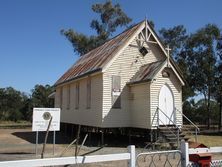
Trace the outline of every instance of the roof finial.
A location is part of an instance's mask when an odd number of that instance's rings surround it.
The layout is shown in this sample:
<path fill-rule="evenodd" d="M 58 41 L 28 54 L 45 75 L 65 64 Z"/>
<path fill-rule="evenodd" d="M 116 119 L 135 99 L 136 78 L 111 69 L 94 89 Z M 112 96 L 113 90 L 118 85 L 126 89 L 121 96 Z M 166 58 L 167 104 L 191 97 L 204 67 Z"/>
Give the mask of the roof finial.
<path fill-rule="evenodd" d="M 148 34 L 147 29 L 148 29 L 147 22 L 147 15 L 145 15 L 145 41 L 149 40 L 146 38 L 148 38 Z"/>
<path fill-rule="evenodd" d="M 171 50 L 169 46 L 169 44 L 168 44 L 166 49 L 167 51 L 167 65 L 169 68 L 169 64 L 170 54 L 170 50 Z"/>

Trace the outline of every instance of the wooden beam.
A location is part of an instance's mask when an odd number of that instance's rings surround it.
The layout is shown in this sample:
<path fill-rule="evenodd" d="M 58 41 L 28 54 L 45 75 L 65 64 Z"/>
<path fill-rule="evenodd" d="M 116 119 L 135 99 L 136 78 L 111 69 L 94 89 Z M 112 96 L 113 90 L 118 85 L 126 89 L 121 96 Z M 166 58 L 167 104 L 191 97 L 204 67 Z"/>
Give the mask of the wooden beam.
<path fill-rule="evenodd" d="M 148 43 L 159 44 L 155 41 L 152 41 L 148 40 L 150 41 L 145 41 L 140 39 L 136 39 L 139 41 L 143 41 Z"/>

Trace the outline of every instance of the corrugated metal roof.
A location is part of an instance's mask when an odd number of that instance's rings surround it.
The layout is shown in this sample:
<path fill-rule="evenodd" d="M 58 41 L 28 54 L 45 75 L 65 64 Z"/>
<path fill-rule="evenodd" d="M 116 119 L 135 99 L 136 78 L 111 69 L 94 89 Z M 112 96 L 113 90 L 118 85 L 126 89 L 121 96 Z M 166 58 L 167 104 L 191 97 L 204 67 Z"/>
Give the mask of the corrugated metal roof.
<path fill-rule="evenodd" d="M 128 84 L 133 84 L 142 82 L 151 81 L 155 76 L 163 65 L 164 65 L 165 61 L 158 61 L 156 62 L 155 62 L 141 66 L 139 70 L 133 77 Z"/>
<path fill-rule="evenodd" d="M 102 45 L 96 48 L 84 55 L 80 57 L 78 61 L 66 72 L 62 76 L 54 85 L 58 85 L 83 76 L 96 71 L 101 71 L 104 66 L 113 58 L 118 50 L 124 46 L 124 45 L 136 31 L 140 26 L 143 22 L 137 24 L 129 29 L 123 32 L 117 36 L 111 39 Z"/>

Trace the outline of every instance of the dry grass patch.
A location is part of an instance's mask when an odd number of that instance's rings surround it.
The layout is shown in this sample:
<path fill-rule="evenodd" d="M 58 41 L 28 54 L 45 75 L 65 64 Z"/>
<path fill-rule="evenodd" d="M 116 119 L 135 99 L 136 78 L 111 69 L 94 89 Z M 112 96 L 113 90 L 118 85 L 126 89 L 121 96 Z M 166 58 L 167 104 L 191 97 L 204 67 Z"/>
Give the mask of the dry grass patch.
<path fill-rule="evenodd" d="M 198 135 L 197 137 L 198 143 L 201 143 L 209 147 L 213 147 L 220 146 L 222 147 L 222 134 L 218 134 L 220 133 L 216 134 L 204 135 Z M 191 139 L 191 141 L 195 141 L 194 137 L 191 137 L 190 141 Z"/>

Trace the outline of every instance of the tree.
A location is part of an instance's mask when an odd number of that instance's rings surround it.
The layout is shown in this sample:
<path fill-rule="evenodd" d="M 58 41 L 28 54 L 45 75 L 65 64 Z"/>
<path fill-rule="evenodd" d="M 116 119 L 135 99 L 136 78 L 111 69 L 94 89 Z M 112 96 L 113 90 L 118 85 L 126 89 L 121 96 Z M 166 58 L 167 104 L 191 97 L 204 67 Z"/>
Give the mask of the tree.
<path fill-rule="evenodd" d="M 106 42 L 113 34 L 116 30 L 119 27 L 126 26 L 133 20 L 127 16 L 122 10 L 120 5 L 118 3 L 114 5 L 113 6 L 112 1 L 108 1 L 103 4 L 96 4 L 92 5 L 92 11 L 100 15 L 100 19 L 93 19 L 90 25 L 92 29 L 96 30 L 97 35 L 88 36 L 81 33 L 76 32 L 76 31 L 71 29 L 65 30 L 61 30 L 61 33 L 71 42 L 74 49 L 74 52 L 76 52 L 81 55 L 82 55 L 99 46 Z"/>
<path fill-rule="evenodd" d="M 186 29 L 183 25 L 179 25 L 172 28 L 168 28 L 170 29 L 163 28 L 159 30 L 161 40 L 162 40 L 165 45 L 169 45 L 169 46 L 171 49 L 171 54 L 173 57 L 175 61 L 177 61 L 179 57 L 178 57 L 180 53 L 184 48 L 186 41 L 188 37 L 186 30 Z"/>
<path fill-rule="evenodd" d="M 32 94 L 31 96 L 17 90 L 11 87 L 4 88 L 0 88 L 0 120 L 7 121 L 13 121 L 24 120 L 31 121 L 32 115 L 32 111 L 33 107 L 54 107 L 54 101 L 48 97 L 54 90 L 54 88 L 48 85 L 43 86 L 41 85 L 36 85 L 34 89 L 32 90 Z"/>
<path fill-rule="evenodd" d="M 217 61 L 217 67 L 216 65 L 217 70 L 216 74 L 216 78 L 215 81 L 216 79 L 214 90 L 214 97 L 217 102 L 219 106 L 219 115 L 218 119 L 219 117 L 218 126 L 219 130 L 221 130 L 222 126 L 222 35 L 219 36 L 221 36 L 219 40 L 217 42 L 217 46 L 216 46 L 218 58 Z"/>
<path fill-rule="evenodd" d="M 31 97 L 32 99 L 32 103 L 33 107 L 54 107 L 54 103 L 53 99 L 49 98 L 49 96 L 54 90 L 54 88 L 49 85 L 44 85 L 46 86 L 41 85 L 37 85 L 39 84 L 35 85 L 34 89 L 32 89 L 32 93 Z"/>
<path fill-rule="evenodd" d="M 222 127 L 222 63 L 218 65 L 218 74 L 216 80 L 215 96 L 216 99 L 219 105 L 219 114 L 220 112 L 218 119 L 219 117 L 219 120 L 218 127 L 220 131 Z"/>
<path fill-rule="evenodd" d="M 207 107 L 208 119 L 207 123 L 209 129 L 210 125 L 211 118 L 210 105 L 210 101 L 212 97 L 212 94 L 215 81 L 216 71 L 217 58 L 215 42 L 217 41 L 220 35 L 220 31 L 218 27 L 215 25 L 211 24 L 207 24 L 206 26 L 200 29 L 195 33 L 190 36 L 187 42 L 186 47 L 186 53 L 183 55 L 187 65 L 189 78 L 189 84 L 195 91 L 204 95 L 205 102 Z"/>
<path fill-rule="evenodd" d="M 32 100 L 30 96 L 24 96 L 23 101 L 23 107 L 21 108 L 22 118 L 23 120 L 30 121 L 32 120 L 33 107 Z"/>
<path fill-rule="evenodd" d="M 183 25 L 179 25 L 168 29 L 164 28 L 160 29 L 159 31 L 161 40 L 162 40 L 165 45 L 169 45 L 169 46 L 171 49 L 171 54 L 173 58 L 180 68 L 186 81 L 189 80 L 189 74 L 187 66 L 188 65 L 185 60 L 186 57 L 184 56 L 186 52 L 186 48 L 185 47 L 189 36 L 187 33 L 186 29 Z M 183 101 L 185 101 L 190 97 L 194 96 L 195 95 L 194 91 L 190 85 L 188 84 L 184 87 L 183 88 Z"/>
<path fill-rule="evenodd" d="M 11 87 L 6 87 L 8 88 L 1 88 L 0 91 L 0 120 L 7 120 L 16 121 L 21 119 L 22 117 L 21 109 L 23 106 L 24 97 L 25 98 L 27 97 L 19 91 L 18 91 Z"/>

